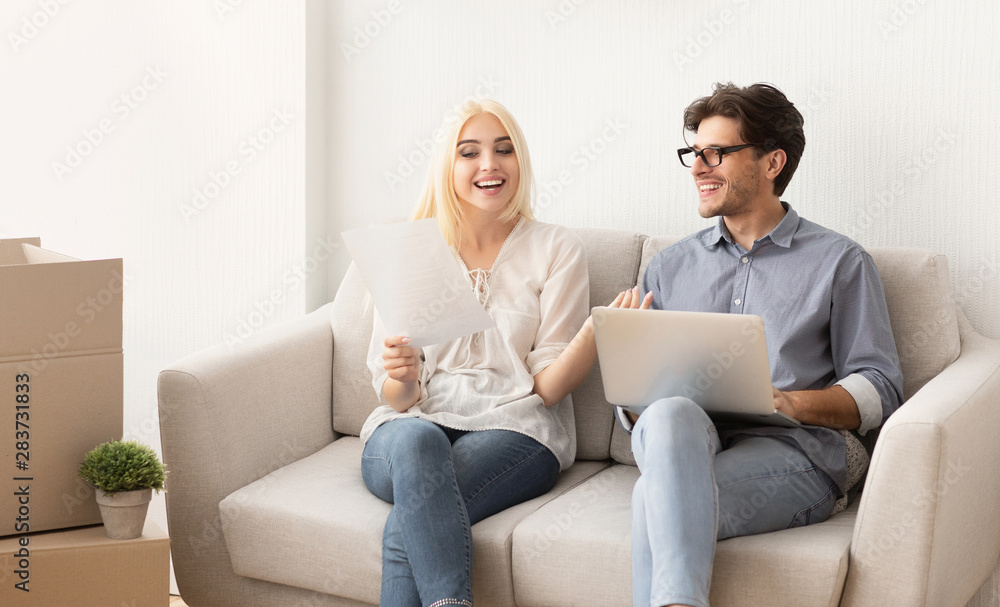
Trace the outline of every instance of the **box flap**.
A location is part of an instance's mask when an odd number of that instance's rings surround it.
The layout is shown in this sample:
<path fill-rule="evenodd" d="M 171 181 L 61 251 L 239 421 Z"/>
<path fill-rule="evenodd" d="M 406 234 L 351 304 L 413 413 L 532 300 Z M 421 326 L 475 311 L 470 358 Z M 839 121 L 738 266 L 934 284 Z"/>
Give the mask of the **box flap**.
<path fill-rule="evenodd" d="M 23 264 L 27 262 L 22 251 L 22 245 L 27 244 L 36 246 L 40 246 L 40 238 L 36 237 L 32 238 L 8 239 L 0 239 L 0 265 Z"/>
<path fill-rule="evenodd" d="M 33 264 L 81 261 L 79 259 L 44 249 L 28 243 L 22 244 L 23 255 L 27 263 Z"/>

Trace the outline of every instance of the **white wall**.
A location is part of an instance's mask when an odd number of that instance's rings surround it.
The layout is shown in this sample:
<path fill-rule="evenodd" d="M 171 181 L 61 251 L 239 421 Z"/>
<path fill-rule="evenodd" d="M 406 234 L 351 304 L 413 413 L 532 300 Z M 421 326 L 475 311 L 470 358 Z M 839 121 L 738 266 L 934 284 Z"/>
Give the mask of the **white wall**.
<path fill-rule="evenodd" d="M 622 228 L 651 233 L 687 233 L 702 226 L 689 177 L 676 161 L 682 109 L 717 80 L 776 82 L 800 106 L 807 120 L 807 155 L 785 196 L 806 216 L 873 246 L 917 246 L 943 251 L 950 259 L 955 287 L 975 327 L 1000 338 L 1000 289 L 994 183 L 998 176 L 993 141 L 1000 130 L 994 100 L 1000 93 L 1000 10 L 990 2 L 949 3 L 927 0 L 812 3 L 735 0 L 699 3 L 626 1 L 514 0 L 484 2 L 384 0 L 366 2 L 193 0 L 165 3 L 6 0 L 0 8 L 0 115 L 5 117 L 0 156 L 0 236 L 40 236 L 47 247 L 82 258 L 123 257 L 129 278 L 125 293 L 126 435 L 159 446 L 155 390 L 156 372 L 183 355 L 303 314 L 332 296 L 349 260 L 336 234 L 380 218 L 408 214 L 426 170 L 427 141 L 455 105 L 470 94 L 490 95 L 511 107 L 527 133 L 539 185 L 539 218 L 568 225 Z M 253 156 L 241 152 L 254 135 L 266 137 L 276 111 L 286 111 L 287 123 Z M 194 189 L 209 191 L 228 165 L 239 170 L 201 209 L 192 204 Z M 71 172 L 53 170 L 53 162 L 67 162 L 66 146 L 87 150 L 87 134 L 99 141 Z M 165 526 L 161 495 L 151 515 Z"/>
<path fill-rule="evenodd" d="M 948 255 L 957 294 L 974 327 L 1000 338 L 1000 280 L 996 188 L 1000 118 L 995 108 L 1000 91 L 1000 7 L 994 2 L 945 2 L 929 0 L 810 2 L 735 0 L 716 2 L 525 0 L 468 3 L 398 0 L 332 4 L 328 16 L 329 226 L 333 234 L 383 217 L 408 215 L 428 165 L 423 148 L 446 114 L 467 95 L 486 94 L 510 107 L 526 132 L 539 185 L 539 218 L 561 224 L 629 229 L 647 233 L 688 233 L 708 224 L 697 216 L 691 177 L 677 162 L 675 149 L 682 146 L 680 119 L 684 107 L 720 80 L 742 84 L 768 80 L 784 90 L 806 117 L 807 148 L 799 169 L 784 196 L 804 216 L 850 236 L 869 247 L 903 246 L 933 249 Z M 350 259 L 342 249 L 328 268 L 331 297 Z"/>
<path fill-rule="evenodd" d="M 4 125 L 0 155 L 0 232 L 10 236 L 41 236 L 43 246 L 80 258 L 123 257 L 127 282 L 124 295 L 125 435 L 160 448 L 155 389 L 157 372 L 176 359 L 212 344 L 238 341 L 259 328 L 301 315 L 305 309 L 305 280 L 316 243 L 307 239 L 305 223 L 305 18 L 303 2 L 186 1 L 157 3 L 116 0 L 60 3 L 35 0 L 5 1 L 0 9 L 0 111 Z M 151 516 L 166 530 L 162 493 L 151 507 Z M 67 146 L 80 149 L 84 158 L 67 160 Z M 196 189 L 208 194 L 204 201 L 194 199 Z M 52 167 L 55 162 L 67 164 L 68 171 Z"/>

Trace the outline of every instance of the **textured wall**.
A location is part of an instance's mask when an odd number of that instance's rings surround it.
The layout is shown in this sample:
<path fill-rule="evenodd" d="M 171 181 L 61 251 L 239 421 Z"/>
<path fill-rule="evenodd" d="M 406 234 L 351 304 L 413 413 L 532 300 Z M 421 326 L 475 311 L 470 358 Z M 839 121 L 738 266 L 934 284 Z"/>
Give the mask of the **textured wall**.
<path fill-rule="evenodd" d="M 713 81 L 773 82 L 798 104 L 806 119 L 807 147 L 802 163 L 784 196 L 804 216 L 853 237 L 865 245 L 923 247 L 948 255 L 956 291 L 974 326 L 989 335 L 1000 338 L 1000 269 L 998 265 L 997 157 L 992 149 L 1000 123 L 995 107 L 1000 90 L 1000 9 L 995 2 L 951 3 L 917 0 L 806 3 L 757 0 L 694 2 L 531 0 L 468 3 L 400 1 L 334 4 L 328 11 L 329 226 L 334 233 L 384 217 L 408 214 L 425 174 L 427 141 L 453 107 L 468 95 L 484 94 L 500 100 L 514 112 L 526 132 L 539 185 L 540 219 L 570 225 L 620 228 L 652 233 L 687 233 L 707 224 L 697 216 L 691 176 L 678 164 L 674 150 L 682 146 L 680 112 L 692 99 L 710 92 Z M 331 295 L 349 260 L 342 250 L 330 266 Z"/>
<path fill-rule="evenodd" d="M 19 0 L 0 7 L 0 111 L 4 124 L 0 156 L 0 234 L 41 236 L 44 246 L 81 258 L 123 257 L 127 282 L 124 295 L 125 435 L 159 446 L 155 385 L 157 373 L 172 361 L 213 343 L 236 343 L 260 327 L 303 314 L 309 243 L 305 234 L 304 151 L 305 16 L 301 2 L 186 1 L 166 3 L 115 1 L 58 3 Z M 162 494 L 150 513 L 166 529 Z"/>

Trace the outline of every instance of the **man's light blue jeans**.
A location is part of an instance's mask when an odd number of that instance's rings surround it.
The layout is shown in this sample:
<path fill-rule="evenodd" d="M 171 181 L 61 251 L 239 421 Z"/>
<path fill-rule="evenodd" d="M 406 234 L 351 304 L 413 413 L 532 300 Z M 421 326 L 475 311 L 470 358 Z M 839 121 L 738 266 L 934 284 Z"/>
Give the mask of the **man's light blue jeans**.
<path fill-rule="evenodd" d="M 380 604 L 385 607 L 472 605 L 472 571 L 473 555 L 471 525 L 507 508 L 543 494 L 553 487 L 559 472 L 559 461 L 547 448 L 528 436 L 505 430 L 461 431 L 445 428 L 428 421 L 415 418 L 402 418 L 387 422 L 378 427 L 366 444 L 362 458 L 362 472 L 365 483 L 372 493 L 393 505 L 386 523 L 383 538 L 383 562 Z"/>
<path fill-rule="evenodd" d="M 644 607 L 678 604 L 707 607 L 716 540 L 779 530 L 823 521 L 830 515 L 837 497 L 836 484 L 810 461 L 804 452 L 792 442 L 773 437 L 736 435 L 723 447 L 715 426 L 703 409 L 688 399 L 679 397 L 659 400 L 643 411 L 632 432 L 632 450 L 642 474 L 634 487 L 632 505 L 633 606 Z"/>

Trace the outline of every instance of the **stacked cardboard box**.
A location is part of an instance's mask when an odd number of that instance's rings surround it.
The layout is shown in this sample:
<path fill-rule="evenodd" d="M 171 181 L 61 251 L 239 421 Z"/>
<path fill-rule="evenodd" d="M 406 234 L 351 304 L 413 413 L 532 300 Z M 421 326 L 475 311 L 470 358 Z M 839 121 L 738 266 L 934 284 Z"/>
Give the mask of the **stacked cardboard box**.
<path fill-rule="evenodd" d="M 0 240 L 0 404 L 0 425 L 9 429 L 0 436 L 0 536 L 101 523 L 100 515 L 90 489 L 76 474 L 84 455 L 97 444 L 122 437 L 123 418 L 122 292 L 124 284 L 121 259 L 81 261 L 39 248 L 41 242 L 37 239 Z"/>
<path fill-rule="evenodd" d="M 26 607 L 167 607 L 169 600 L 169 539 L 153 522 L 147 521 L 143 534 L 139 539 L 123 541 L 107 539 L 102 525 L 55 532 L 45 532 L 28 536 L 27 546 L 21 546 L 24 537 L 11 537 L 0 540 L 0 605 Z"/>
<path fill-rule="evenodd" d="M 8 428 L 0 437 L 0 605 L 48 606 L 165 605 L 168 598 L 168 539 L 148 521 L 145 535 L 137 540 L 117 541 L 106 538 L 92 489 L 78 477 L 78 468 L 85 454 L 100 443 L 122 438 L 123 426 L 122 296 L 125 284 L 121 259 L 82 261 L 40 248 L 40 240 L 36 238 L 0 240 L 0 418 L 0 426 Z"/>

